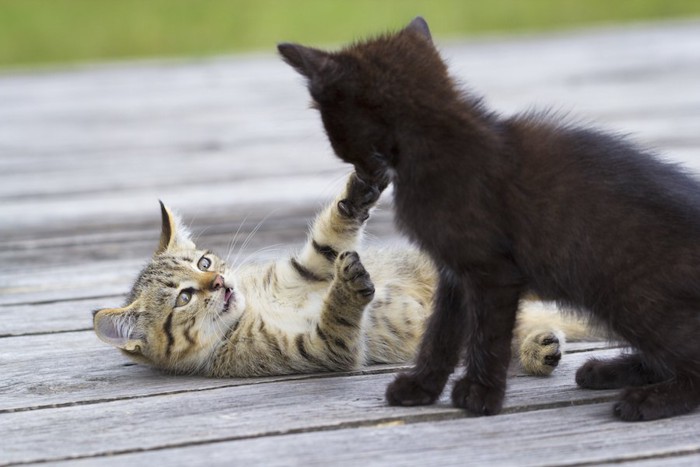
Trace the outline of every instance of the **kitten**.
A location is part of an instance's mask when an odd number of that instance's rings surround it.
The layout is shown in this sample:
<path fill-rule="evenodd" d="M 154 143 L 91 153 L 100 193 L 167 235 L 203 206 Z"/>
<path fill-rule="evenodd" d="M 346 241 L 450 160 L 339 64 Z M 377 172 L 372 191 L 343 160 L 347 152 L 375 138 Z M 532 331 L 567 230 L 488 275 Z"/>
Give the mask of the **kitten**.
<path fill-rule="evenodd" d="M 412 249 L 368 250 L 363 256 L 371 277 L 354 251 L 362 235 L 364 224 L 381 191 L 379 186 L 365 183 L 354 175 L 349 178 L 343 193 L 318 216 L 311 229 L 308 241 L 299 254 L 267 264 L 246 264 L 234 269 L 209 251 L 197 248 L 177 217 L 162 205 L 162 232 L 159 246 L 149 264 L 142 270 L 123 308 L 97 310 L 94 315 L 94 329 L 101 339 L 117 347 L 134 359 L 172 372 L 224 377 L 240 377 L 330 371 L 350 370 L 366 364 L 407 362 L 414 357 L 428 315 L 431 311 L 436 278 L 433 266 L 426 256 Z M 525 304 L 517 341 L 523 368 L 531 374 L 547 375 L 558 365 L 565 333 L 578 338 L 584 337 L 588 330 L 580 321 L 564 318 L 533 303 Z"/>
<path fill-rule="evenodd" d="M 543 115 L 523 114 L 505 118 L 487 110 L 479 98 L 458 89 L 434 45 L 426 22 L 418 17 L 403 30 L 330 53 L 294 44 L 281 44 L 277 47 L 285 60 L 306 78 L 335 154 L 353 165 L 364 180 L 390 175 L 393 182 L 397 224 L 439 267 L 435 307 L 412 372 L 398 376 L 386 391 L 389 404 L 417 405 L 435 402 L 461 355 L 465 360 L 466 372 L 453 386 L 452 403 L 477 414 L 496 414 L 502 409 L 514 322 L 520 297 L 527 291 L 588 312 L 633 346 L 634 351 L 608 361 L 590 360 L 577 371 L 576 382 L 585 389 L 624 388 L 613 412 L 622 420 L 647 420 L 687 413 L 700 404 L 700 185 L 677 168 L 660 161 L 618 137 L 597 131 L 564 125 Z"/>

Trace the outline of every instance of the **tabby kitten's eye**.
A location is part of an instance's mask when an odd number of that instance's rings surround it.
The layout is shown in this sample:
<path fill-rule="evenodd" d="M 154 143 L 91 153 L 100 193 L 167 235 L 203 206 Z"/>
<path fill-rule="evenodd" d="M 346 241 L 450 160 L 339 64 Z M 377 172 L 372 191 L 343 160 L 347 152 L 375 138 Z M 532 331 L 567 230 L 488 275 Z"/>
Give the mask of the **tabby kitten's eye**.
<path fill-rule="evenodd" d="M 181 291 L 176 300 L 176 302 L 175 306 L 177 307 L 181 307 L 186 305 L 191 301 L 192 295 L 192 291 L 191 289 L 188 289 Z"/>
<path fill-rule="evenodd" d="M 203 256 L 199 261 L 198 264 L 198 268 L 203 271 L 205 271 L 209 269 L 211 265 L 211 260 Z"/>

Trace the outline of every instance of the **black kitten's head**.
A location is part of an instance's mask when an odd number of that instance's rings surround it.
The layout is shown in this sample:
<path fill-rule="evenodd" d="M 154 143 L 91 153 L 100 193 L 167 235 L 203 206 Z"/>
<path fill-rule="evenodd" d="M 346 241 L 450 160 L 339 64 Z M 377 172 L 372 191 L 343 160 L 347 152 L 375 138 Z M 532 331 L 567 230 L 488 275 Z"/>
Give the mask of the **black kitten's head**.
<path fill-rule="evenodd" d="M 333 53 L 290 43 L 278 44 L 278 50 L 286 62 L 307 78 L 310 93 L 321 114 L 325 129 L 334 150 L 341 159 L 354 165 L 359 176 L 368 179 L 385 175 L 387 168 L 396 167 L 400 158 L 402 136 L 414 130 L 411 123 L 421 118 L 426 106 L 435 107 L 443 95 L 453 93 L 447 70 L 433 44 L 427 23 L 419 17 L 397 33 L 355 44 Z"/>

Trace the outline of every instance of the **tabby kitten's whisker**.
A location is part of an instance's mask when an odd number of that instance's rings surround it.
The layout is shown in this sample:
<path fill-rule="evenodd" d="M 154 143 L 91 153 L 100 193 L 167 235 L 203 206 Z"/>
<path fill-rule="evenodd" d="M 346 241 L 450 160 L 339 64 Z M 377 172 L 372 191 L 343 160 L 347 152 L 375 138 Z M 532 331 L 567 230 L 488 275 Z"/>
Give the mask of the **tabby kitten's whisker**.
<path fill-rule="evenodd" d="M 262 253 L 268 253 L 282 251 L 283 244 L 276 244 L 265 247 L 262 247 L 254 251 L 248 253 L 238 264 L 232 262 L 232 266 L 236 269 L 234 269 L 234 274 L 237 273 L 240 268 L 246 264 L 253 258 Z"/>
<path fill-rule="evenodd" d="M 267 214 L 264 218 L 260 220 L 253 230 L 248 234 L 240 247 L 236 256 L 233 261 L 234 265 L 237 262 L 242 251 L 244 251 L 248 244 L 263 224 L 276 210 L 276 209 Z"/>
<path fill-rule="evenodd" d="M 227 263 L 229 262 L 230 256 L 235 245 L 235 243 L 238 238 L 238 236 L 243 226 L 246 223 L 248 216 L 247 214 L 242 221 L 243 222 L 239 223 L 238 227 L 230 242 L 229 243 L 226 257 L 225 262 Z"/>

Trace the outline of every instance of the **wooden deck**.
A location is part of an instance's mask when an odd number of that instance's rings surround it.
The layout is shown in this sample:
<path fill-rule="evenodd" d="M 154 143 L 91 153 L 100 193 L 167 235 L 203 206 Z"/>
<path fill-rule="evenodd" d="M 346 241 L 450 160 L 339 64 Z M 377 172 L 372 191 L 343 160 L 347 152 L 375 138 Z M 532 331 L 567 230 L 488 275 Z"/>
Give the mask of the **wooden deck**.
<path fill-rule="evenodd" d="M 700 412 L 668 420 L 635 424 L 618 423 L 612 416 L 613 391 L 585 391 L 577 388 L 572 377 L 578 365 L 591 356 L 613 355 L 618 351 L 600 343 L 573 344 L 552 378 L 537 378 L 516 374 L 511 378 L 503 415 L 476 419 L 450 407 L 446 397 L 433 407 L 387 408 L 382 393 L 398 367 L 373 367 L 356 373 L 228 380 L 168 376 L 129 362 L 91 332 L 91 309 L 120 303 L 136 273 L 155 247 L 159 231 L 158 198 L 180 211 L 200 236 L 199 242 L 226 252 L 235 231 L 242 226 L 235 248 L 260 224 L 242 254 L 267 258 L 302 243 L 309 217 L 339 189 L 347 168 L 333 157 L 301 81 L 288 67 L 271 54 L 198 60 L 90 66 L 64 71 L 16 72 L 0 76 L 0 465 L 34 464 L 109 465 L 588 465 L 593 464 L 700 465 Z M 453 71 L 503 113 L 548 106 L 627 134 L 700 171 L 700 21 L 615 28 L 529 37 L 440 43 Z M 396 240 L 388 196 L 369 227 L 378 241 Z M 277 251 L 259 249 L 276 244 Z"/>

